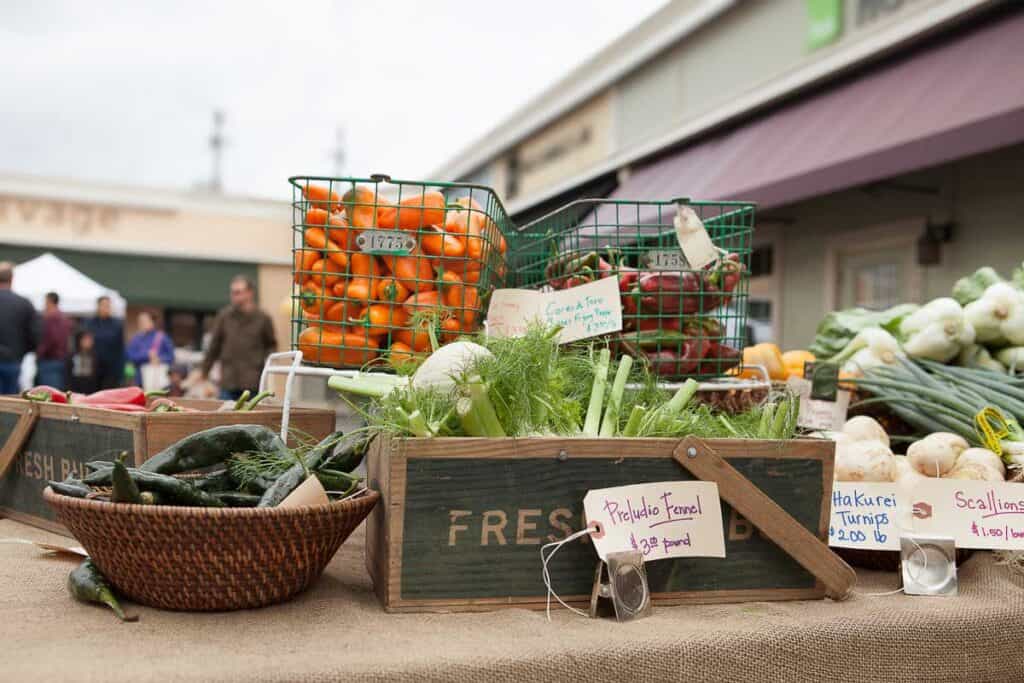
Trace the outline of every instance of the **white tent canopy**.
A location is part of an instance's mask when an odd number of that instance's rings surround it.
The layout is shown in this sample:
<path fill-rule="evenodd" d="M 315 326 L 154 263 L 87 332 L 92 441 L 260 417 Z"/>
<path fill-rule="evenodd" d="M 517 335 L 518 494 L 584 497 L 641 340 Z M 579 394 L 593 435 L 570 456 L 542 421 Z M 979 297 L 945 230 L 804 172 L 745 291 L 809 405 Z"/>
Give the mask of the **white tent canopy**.
<path fill-rule="evenodd" d="M 63 312 L 70 315 L 89 315 L 95 312 L 97 298 L 104 295 L 110 297 L 113 316 L 124 318 L 126 304 L 124 298 L 116 291 L 96 282 L 51 253 L 47 253 L 14 267 L 12 290 L 29 299 L 37 310 L 42 311 L 46 292 L 55 291 L 60 297 L 60 306 Z"/>

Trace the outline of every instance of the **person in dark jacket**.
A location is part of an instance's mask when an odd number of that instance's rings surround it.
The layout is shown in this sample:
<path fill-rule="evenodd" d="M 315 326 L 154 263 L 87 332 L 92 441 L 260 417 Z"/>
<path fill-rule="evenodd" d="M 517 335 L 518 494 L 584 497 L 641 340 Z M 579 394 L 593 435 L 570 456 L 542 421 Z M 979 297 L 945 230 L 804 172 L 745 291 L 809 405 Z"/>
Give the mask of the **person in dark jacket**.
<path fill-rule="evenodd" d="M 246 276 L 238 275 L 230 283 L 231 305 L 221 310 L 214 320 L 211 343 L 201 367 L 202 378 L 206 379 L 214 363 L 219 360 L 221 364 L 221 398 L 225 400 L 237 399 L 245 390 L 256 392 L 264 363 L 268 355 L 276 350 L 276 339 L 271 318 L 256 306 L 254 285 Z"/>
<path fill-rule="evenodd" d="M 36 377 L 37 383 L 65 390 L 67 381 L 65 372 L 72 330 L 72 321 L 59 309 L 59 295 L 55 292 L 48 292 L 45 296 L 45 306 L 42 318 L 41 337 L 36 353 L 37 372 Z"/>
<path fill-rule="evenodd" d="M 124 383 L 125 349 L 123 326 L 123 321 L 112 316 L 110 297 L 102 296 L 97 299 L 97 315 L 87 322 L 85 328 L 93 335 L 97 362 L 97 375 L 100 389 L 119 387 Z"/>
<path fill-rule="evenodd" d="M 68 362 L 69 389 L 74 392 L 85 394 L 89 394 L 99 390 L 99 384 L 97 372 L 97 359 L 95 351 L 93 335 L 88 330 L 81 330 L 76 334 L 75 349 Z"/>
<path fill-rule="evenodd" d="M 35 350 L 38 342 L 38 317 L 32 304 L 26 299 L 11 290 L 14 266 L 9 262 L 1 262 L 0 267 L 0 394 L 17 394 L 20 390 L 19 379 L 22 360 L 27 353 Z"/>

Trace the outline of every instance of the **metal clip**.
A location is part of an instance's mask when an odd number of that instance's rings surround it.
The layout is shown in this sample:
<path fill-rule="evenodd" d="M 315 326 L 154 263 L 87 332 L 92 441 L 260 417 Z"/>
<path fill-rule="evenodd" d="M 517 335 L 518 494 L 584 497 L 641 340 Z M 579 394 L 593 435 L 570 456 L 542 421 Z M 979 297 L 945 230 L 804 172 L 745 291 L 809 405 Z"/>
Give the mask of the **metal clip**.
<path fill-rule="evenodd" d="M 956 551 L 954 538 L 907 534 L 900 536 L 901 568 L 904 594 L 910 595 L 957 596 L 958 586 L 956 567 Z"/>
<path fill-rule="evenodd" d="M 591 598 L 589 617 L 610 616 L 613 611 L 618 622 L 629 621 L 645 617 L 651 613 L 650 593 L 642 555 L 639 551 L 626 551 L 608 554 L 607 561 L 599 561 L 596 569 Z M 613 610 L 607 609 L 609 600 Z"/>

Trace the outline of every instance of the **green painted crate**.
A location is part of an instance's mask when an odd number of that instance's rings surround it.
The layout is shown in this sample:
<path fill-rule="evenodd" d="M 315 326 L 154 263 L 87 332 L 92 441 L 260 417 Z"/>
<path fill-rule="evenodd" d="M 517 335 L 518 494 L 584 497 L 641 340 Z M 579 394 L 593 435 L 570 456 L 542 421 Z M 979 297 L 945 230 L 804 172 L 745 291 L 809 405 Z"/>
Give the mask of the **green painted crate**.
<path fill-rule="evenodd" d="M 672 456 L 679 439 L 572 439 L 554 438 L 494 439 L 380 439 L 375 442 L 367 459 L 369 487 L 382 493 L 382 500 L 367 520 L 366 563 L 380 601 L 390 611 L 482 611 L 508 607 L 543 609 L 547 602 L 539 551 L 542 544 L 558 540 L 584 527 L 582 502 L 587 490 L 631 484 L 694 479 Z M 646 569 L 655 604 L 667 604 L 822 598 L 826 588 L 806 569 L 723 501 L 722 513 L 726 558 L 681 558 L 647 563 Z M 823 543 L 827 538 L 832 488 L 834 444 L 823 440 L 765 441 L 711 440 L 702 441 Z M 598 559 L 587 538 L 562 547 L 549 566 L 555 589 L 570 605 L 587 606 Z"/>

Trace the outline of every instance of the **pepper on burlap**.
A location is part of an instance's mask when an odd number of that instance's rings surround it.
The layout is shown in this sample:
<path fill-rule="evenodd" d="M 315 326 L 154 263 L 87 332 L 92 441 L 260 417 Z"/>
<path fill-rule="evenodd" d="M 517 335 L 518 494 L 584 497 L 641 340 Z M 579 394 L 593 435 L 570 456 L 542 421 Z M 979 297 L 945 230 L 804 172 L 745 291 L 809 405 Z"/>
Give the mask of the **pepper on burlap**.
<path fill-rule="evenodd" d="M 54 509 L 60 522 L 75 536 L 119 594 L 135 602 L 165 609 L 203 611 L 254 608 L 283 601 L 311 586 L 353 530 L 365 519 L 381 496 L 375 491 L 326 505 L 289 508 L 208 508 L 135 505 L 74 498 L 57 494 L 47 487 L 43 497 Z"/>

